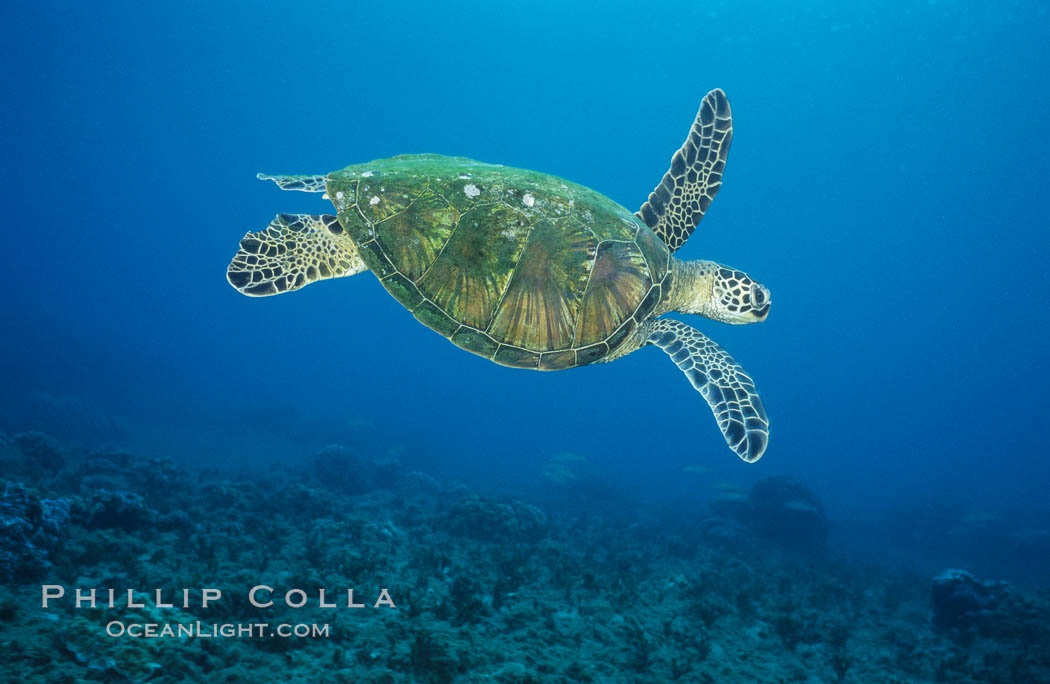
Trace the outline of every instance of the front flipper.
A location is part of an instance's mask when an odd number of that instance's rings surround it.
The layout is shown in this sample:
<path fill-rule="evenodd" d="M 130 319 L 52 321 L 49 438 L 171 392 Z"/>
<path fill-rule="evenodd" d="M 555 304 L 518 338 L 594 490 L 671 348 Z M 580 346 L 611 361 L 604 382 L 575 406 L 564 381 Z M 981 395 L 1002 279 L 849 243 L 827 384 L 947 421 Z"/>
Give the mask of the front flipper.
<path fill-rule="evenodd" d="M 282 190 L 310 192 L 313 193 L 323 193 L 326 189 L 326 176 L 296 175 L 276 176 L 259 173 L 256 177 L 260 180 L 271 180 Z"/>
<path fill-rule="evenodd" d="M 702 394 L 709 404 L 729 446 L 740 458 L 752 463 L 762 457 L 769 440 L 769 421 L 753 381 L 738 363 L 714 342 L 697 330 L 679 320 L 661 319 L 650 322 L 646 342 L 657 346 L 667 353 L 689 379 L 694 388 Z"/>
<path fill-rule="evenodd" d="M 722 176 L 733 133 L 731 112 L 728 100 L 722 90 L 715 88 L 704 97 L 694 123 L 683 145 L 672 157 L 670 168 L 636 215 L 666 243 L 672 253 L 682 246 L 693 232 L 720 188 Z"/>
<path fill-rule="evenodd" d="M 335 216 L 327 215 L 278 214 L 265 230 L 247 233 L 240 241 L 240 249 L 228 267 L 227 279 L 234 288 L 247 296 L 262 296 L 273 295 L 298 289 L 317 280 L 355 275 L 367 269 L 353 241 L 345 232 Z"/>

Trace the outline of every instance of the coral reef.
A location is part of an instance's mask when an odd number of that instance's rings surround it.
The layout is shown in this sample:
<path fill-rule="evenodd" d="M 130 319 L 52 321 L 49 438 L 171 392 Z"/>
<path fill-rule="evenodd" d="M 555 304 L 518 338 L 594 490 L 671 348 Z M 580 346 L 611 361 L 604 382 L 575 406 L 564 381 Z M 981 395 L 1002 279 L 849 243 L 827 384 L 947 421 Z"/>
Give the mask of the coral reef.
<path fill-rule="evenodd" d="M 73 510 L 74 520 L 87 529 L 113 528 L 131 531 L 149 526 L 155 514 L 146 507 L 141 496 L 132 492 L 100 489 L 91 493 L 88 497 L 77 500 Z"/>
<path fill-rule="evenodd" d="M 471 495 L 453 505 L 446 515 L 446 527 L 453 533 L 491 542 L 529 543 L 537 541 L 547 534 L 547 518 L 538 508 L 509 498 L 497 499 L 475 495 Z"/>
<path fill-rule="evenodd" d="M 1005 590 L 1005 584 L 998 582 L 980 581 L 967 571 L 956 569 L 949 569 L 933 578 L 931 593 L 934 625 L 946 629 L 967 627 L 992 614 L 993 610 L 998 604 Z"/>
<path fill-rule="evenodd" d="M 61 469 L 65 463 L 65 454 L 55 439 L 46 434 L 38 432 L 22 432 L 11 438 L 0 439 L 0 471 L 10 477 L 24 477 L 34 479 L 40 479 L 53 474 Z"/>
<path fill-rule="evenodd" d="M 0 582 L 23 583 L 45 578 L 50 570 L 49 550 L 56 545 L 70 514 L 68 501 L 61 499 L 42 499 L 24 485 L 0 480 Z"/>
<path fill-rule="evenodd" d="M 390 488 L 395 482 L 399 473 L 398 463 L 395 456 L 388 456 L 381 459 L 367 458 L 341 445 L 330 445 L 310 459 L 310 466 L 319 483 L 326 487 L 347 494 L 360 494 L 379 488 Z"/>
<path fill-rule="evenodd" d="M 395 459 L 375 459 L 336 446 L 302 463 L 256 472 L 193 471 L 131 454 L 66 450 L 58 470 L 0 484 L 0 637 L 6 675 L 14 681 L 102 681 L 471 682 L 971 682 L 1050 680 L 1050 647 L 1044 625 L 1050 612 L 1050 594 L 1014 586 L 1002 588 L 957 572 L 943 578 L 947 595 L 931 599 L 948 629 L 931 621 L 929 580 L 812 552 L 826 543 L 828 523 L 818 498 L 800 483 L 781 478 L 760 482 L 748 497 L 726 490 L 706 519 L 640 517 L 628 522 L 604 503 L 585 511 L 580 500 L 564 508 L 489 494 L 400 469 Z M 144 639 L 105 636 L 110 622 L 151 624 L 249 624 L 328 625 L 327 636 Z M 119 589 L 116 606 L 76 607 L 75 588 Z M 63 586 L 68 596 L 42 609 L 40 584 Z M 155 589 L 169 602 L 181 588 L 194 588 L 187 605 L 160 606 Z M 253 605 L 247 590 L 265 584 L 272 606 Z M 205 587 L 221 592 L 222 599 L 204 607 L 200 596 Z M 307 594 L 300 608 L 287 592 L 297 587 Z M 385 588 L 396 607 L 375 607 Z M 141 606 L 127 607 L 127 589 Z"/>

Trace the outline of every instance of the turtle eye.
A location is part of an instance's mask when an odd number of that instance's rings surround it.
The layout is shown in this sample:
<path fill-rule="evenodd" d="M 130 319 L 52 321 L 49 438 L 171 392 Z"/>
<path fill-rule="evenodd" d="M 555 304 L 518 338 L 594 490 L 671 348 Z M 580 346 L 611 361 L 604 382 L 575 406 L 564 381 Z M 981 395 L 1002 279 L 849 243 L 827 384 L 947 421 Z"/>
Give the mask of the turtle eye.
<path fill-rule="evenodd" d="M 763 287 L 757 284 L 755 284 L 752 289 L 752 301 L 755 307 L 760 307 L 765 304 L 767 300 L 765 291 Z"/>

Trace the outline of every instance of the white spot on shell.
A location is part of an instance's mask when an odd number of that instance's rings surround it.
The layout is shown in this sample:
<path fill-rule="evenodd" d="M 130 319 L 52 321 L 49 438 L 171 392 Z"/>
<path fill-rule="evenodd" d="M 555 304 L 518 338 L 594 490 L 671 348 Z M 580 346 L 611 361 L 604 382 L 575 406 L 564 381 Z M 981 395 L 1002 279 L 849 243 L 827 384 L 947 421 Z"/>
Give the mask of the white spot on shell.
<path fill-rule="evenodd" d="M 380 202 L 380 198 L 377 196 L 373 196 L 370 200 L 370 205 L 374 206 Z"/>
<path fill-rule="evenodd" d="M 535 199 L 532 195 L 527 193 L 523 197 L 523 204 L 528 207 L 533 207 L 535 204 Z"/>
<path fill-rule="evenodd" d="M 375 174 L 371 170 L 361 173 L 361 177 L 367 178 L 371 177 Z"/>
<path fill-rule="evenodd" d="M 480 189 L 476 185 L 472 184 L 467 184 L 464 188 L 464 192 L 467 197 L 472 198 L 477 196 L 481 194 Z"/>
<path fill-rule="evenodd" d="M 336 196 L 336 198 L 340 200 L 344 198 L 344 192 L 342 191 L 337 191 Z"/>

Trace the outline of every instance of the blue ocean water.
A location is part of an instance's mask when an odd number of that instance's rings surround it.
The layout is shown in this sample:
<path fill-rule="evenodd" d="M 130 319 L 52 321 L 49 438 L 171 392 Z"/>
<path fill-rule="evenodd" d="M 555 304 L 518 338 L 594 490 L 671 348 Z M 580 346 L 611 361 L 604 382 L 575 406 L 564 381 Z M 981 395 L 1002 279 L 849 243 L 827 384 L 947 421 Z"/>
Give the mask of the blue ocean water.
<path fill-rule="evenodd" d="M 841 541 L 878 553 L 927 527 L 933 539 L 964 515 L 992 514 L 1012 530 L 1046 524 L 1050 461 L 1046 459 L 1048 246 L 1046 189 L 1050 180 L 1050 17 L 1044 2 L 919 2 L 421 3 L 6 3 L 0 13 L 4 212 L 0 373 L 5 429 L 18 430 L 28 416 L 52 432 L 99 429 L 100 437 L 171 458 L 237 468 L 301 458 L 334 441 L 390 449 L 451 476 L 508 488 L 534 478 L 551 456 L 579 454 L 631 496 L 689 512 L 713 496 L 713 485 L 791 473 L 821 494 Z M 331 207 L 314 195 L 283 193 L 254 179 L 255 173 L 318 173 L 400 153 L 435 152 L 544 171 L 593 187 L 633 210 L 645 200 L 684 137 L 705 91 L 723 87 L 734 107 L 735 135 L 721 193 L 679 257 L 713 259 L 745 270 L 772 289 L 774 305 L 767 323 L 739 328 L 691 320 L 735 356 L 756 379 L 774 426 L 769 451 L 753 466 L 729 454 L 705 404 L 663 354 L 648 348 L 611 364 L 549 374 L 510 370 L 464 353 L 415 322 L 369 275 L 319 283 L 294 294 L 258 300 L 242 297 L 225 283 L 224 270 L 244 231 L 262 229 L 276 212 L 322 213 Z M 999 573 L 1023 572 L 1006 554 Z M 973 563 L 991 551 L 970 548 Z"/>

